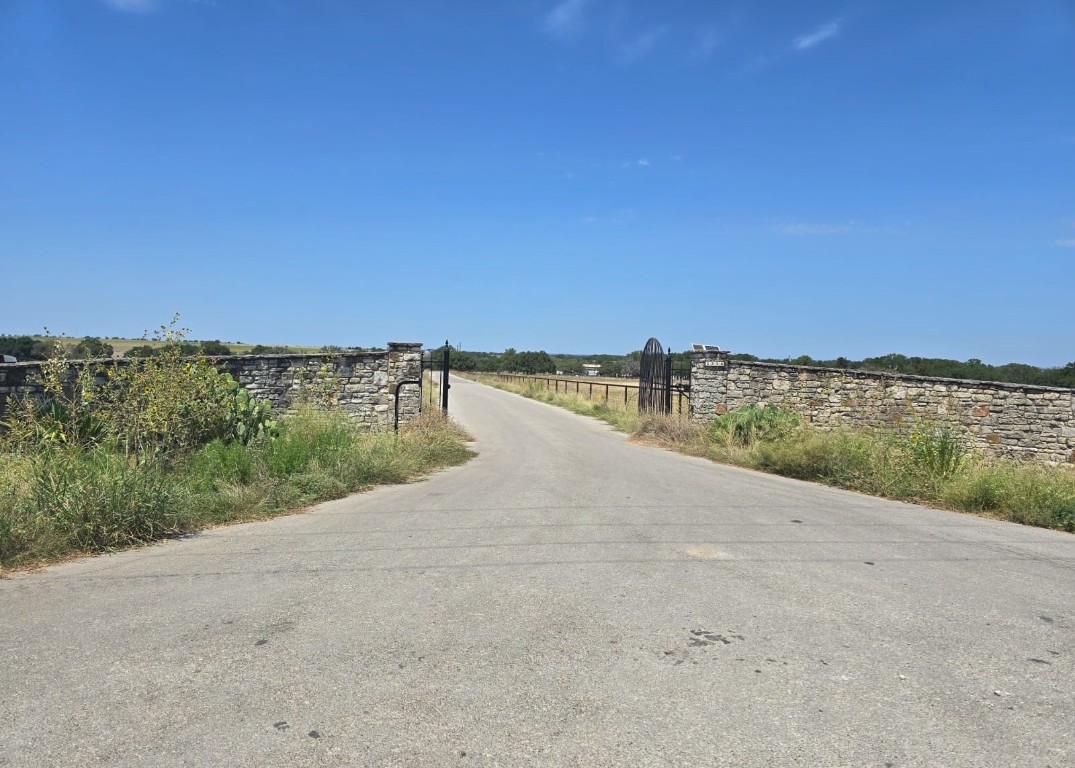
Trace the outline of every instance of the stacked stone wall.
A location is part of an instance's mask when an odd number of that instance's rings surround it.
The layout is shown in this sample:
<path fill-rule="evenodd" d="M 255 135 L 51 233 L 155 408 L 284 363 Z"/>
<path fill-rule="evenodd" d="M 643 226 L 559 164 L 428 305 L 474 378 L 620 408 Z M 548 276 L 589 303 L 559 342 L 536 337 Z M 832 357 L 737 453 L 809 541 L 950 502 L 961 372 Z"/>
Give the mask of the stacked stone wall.
<path fill-rule="evenodd" d="M 704 422 L 718 415 L 751 404 L 775 404 L 798 413 L 810 422 L 826 428 L 844 426 L 867 428 L 890 425 L 927 424 L 952 428 L 972 446 L 998 456 L 1054 462 L 1075 462 L 1075 390 L 1003 383 L 961 380 L 728 360 L 726 353 L 702 352 L 692 354 L 691 419 Z"/>
<path fill-rule="evenodd" d="M 208 358 L 217 369 L 228 373 L 255 397 L 269 401 L 276 410 L 285 410 L 304 401 L 315 405 L 326 404 L 336 406 L 359 422 L 371 428 L 393 428 L 395 419 L 397 383 L 406 380 L 419 380 L 421 371 L 421 344 L 392 342 L 387 351 L 304 354 L 220 356 Z M 42 366 L 40 362 L 0 364 L 0 422 L 5 416 L 9 399 L 40 395 L 43 391 L 41 383 Z M 413 383 L 399 388 L 399 423 L 403 424 L 417 417 L 421 409 L 421 389 Z M 74 362 L 70 374 L 72 381 L 78 366 L 91 365 L 100 368 L 129 365 L 129 359 Z"/>

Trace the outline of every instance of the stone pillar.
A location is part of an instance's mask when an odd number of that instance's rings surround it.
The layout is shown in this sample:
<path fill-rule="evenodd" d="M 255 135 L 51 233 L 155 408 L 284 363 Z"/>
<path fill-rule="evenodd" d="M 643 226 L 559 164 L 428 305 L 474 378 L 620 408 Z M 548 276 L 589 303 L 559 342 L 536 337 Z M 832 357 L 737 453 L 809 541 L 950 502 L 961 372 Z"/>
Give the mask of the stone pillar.
<path fill-rule="evenodd" d="M 707 350 L 691 352 L 691 376 L 690 421 L 705 422 L 727 412 L 727 389 L 729 366 L 729 355 L 728 351 Z"/>
<path fill-rule="evenodd" d="M 395 395 L 396 387 L 401 380 L 419 380 L 421 373 L 422 344 L 407 342 L 388 342 L 388 362 L 389 384 L 392 394 Z M 421 387 L 416 384 L 405 384 L 399 390 L 398 412 L 401 425 L 417 417 L 421 410 Z M 398 405 L 393 401 L 393 406 Z"/>

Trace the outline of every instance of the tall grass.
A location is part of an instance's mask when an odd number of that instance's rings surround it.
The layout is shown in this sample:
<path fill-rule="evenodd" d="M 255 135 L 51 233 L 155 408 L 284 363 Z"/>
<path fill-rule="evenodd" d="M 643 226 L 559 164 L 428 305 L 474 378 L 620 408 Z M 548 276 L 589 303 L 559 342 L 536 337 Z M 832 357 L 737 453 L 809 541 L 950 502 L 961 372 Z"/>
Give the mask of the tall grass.
<path fill-rule="evenodd" d="M 142 457 L 137 461 L 105 446 L 53 446 L 38 451 L 0 451 L 0 565 L 7 567 L 47 561 L 74 554 L 107 551 L 234 521 L 259 519 L 380 484 L 406 482 L 440 468 L 463 463 L 472 455 L 461 429 L 438 413 L 425 414 L 396 433 L 363 431 L 343 413 L 308 409 L 287 415 L 280 421 L 278 437 L 249 443 L 214 441 L 178 458 Z"/>

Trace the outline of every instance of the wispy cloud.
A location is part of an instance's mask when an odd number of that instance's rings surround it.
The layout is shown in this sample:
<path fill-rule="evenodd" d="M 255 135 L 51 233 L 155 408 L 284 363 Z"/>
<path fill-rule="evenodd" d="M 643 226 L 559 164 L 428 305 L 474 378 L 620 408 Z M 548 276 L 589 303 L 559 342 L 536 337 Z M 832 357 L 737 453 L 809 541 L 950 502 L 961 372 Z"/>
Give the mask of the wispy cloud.
<path fill-rule="evenodd" d="M 549 12 L 544 21 L 544 29 L 549 33 L 557 37 L 565 38 L 572 37 L 581 32 L 585 25 L 585 14 L 588 7 L 592 4 L 593 0 L 563 0 Z"/>
<path fill-rule="evenodd" d="M 720 34 L 711 26 L 700 31 L 691 49 L 691 55 L 695 60 L 703 61 L 712 57 L 722 42 Z"/>
<path fill-rule="evenodd" d="M 622 63 L 632 63 L 641 59 L 648 55 L 653 49 L 658 40 L 664 35 L 665 30 L 662 26 L 647 31 L 619 45 L 619 58 Z"/>
<path fill-rule="evenodd" d="M 827 23 L 819 27 L 811 33 L 795 38 L 793 45 L 796 50 L 808 50 L 835 36 L 840 32 L 842 24 L 842 20 L 838 19 L 837 20 Z"/>
<path fill-rule="evenodd" d="M 104 0 L 105 4 L 116 10 L 128 12 L 143 13 L 152 10 L 155 5 L 155 0 Z"/>
<path fill-rule="evenodd" d="M 1071 248 L 1075 248 L 1075 239 L 1067 238 L 1069 239 L 1057 239 L 1055 242 L 1056 245 L 1060 247 Z"/>
<path fill-rule="evenodd" d="M 826 236 L 850 233 L 853 228 L 853 223 L 841 224 L 794 222 L 778 224 L 777 230 L 785 235 L 801 237 L 820 236 Z"/>

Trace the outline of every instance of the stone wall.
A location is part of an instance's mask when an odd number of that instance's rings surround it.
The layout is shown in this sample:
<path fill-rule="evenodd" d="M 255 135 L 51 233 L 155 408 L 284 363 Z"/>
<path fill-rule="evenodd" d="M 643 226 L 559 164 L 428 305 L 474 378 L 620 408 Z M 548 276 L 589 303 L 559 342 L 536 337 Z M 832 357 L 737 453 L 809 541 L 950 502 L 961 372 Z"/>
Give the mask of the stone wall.
<path fill-rule="evenodd" d="M 1004 457 L 1075 463 L 1075 390 L 1036 386 L 938 378 L 729 360 L 726 352 L 692 352 L 691 419 L 701 422 L 746 405 L 773 403 L 798 413 L 810 422 L 825 427 L 848 426 L 862 428 L 891 424 L 926 423 L 953 428 L 973 447 Z"/>
<path fill-rule="evenodd" d="M 223 356 L 209 358 L 218 369 L 227 372 L 256 398 L 268 400 L 275 409 L 282 410 L 303 399 L 318 403 L 331 403 L 370 428 L 392 429 L 394 425 L 396 388 L 400 381 L 419 379 L 421 370 L 421 344 L 391 342 L 387 351 L 302 354 Z M 0 364 L 0 421 L 4 418 L 9 398 L 31 396 L 42 393 L 40 362 Z M 417 417 L 421 410 L 421 388 L 415 384 L 406 384 L 399 389 L 399 419 L 401 424 Z M 129 360 L 100 360 L 89 363 L 102 366 L 130 364 Z"/>

